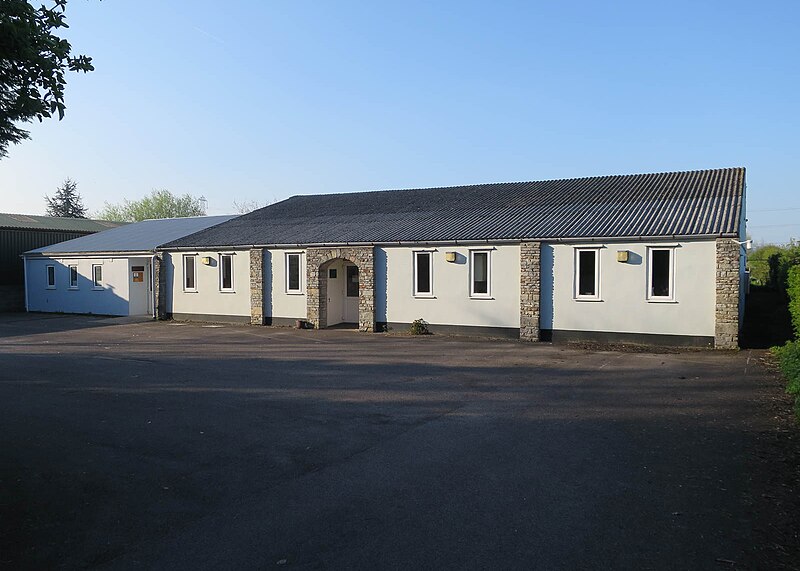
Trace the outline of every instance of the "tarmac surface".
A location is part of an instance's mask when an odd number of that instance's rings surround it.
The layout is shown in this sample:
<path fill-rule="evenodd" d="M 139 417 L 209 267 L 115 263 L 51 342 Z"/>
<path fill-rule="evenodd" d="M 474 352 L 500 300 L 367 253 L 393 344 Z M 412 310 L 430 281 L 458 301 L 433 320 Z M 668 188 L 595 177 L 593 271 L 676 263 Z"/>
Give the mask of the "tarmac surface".
<path fill-rule="evenodd" d="M 773 415 L 762 403 L 777 390 L 773 378 L 758 362 L 759 351 L 634 353 L 439 336 L 424 337 L 195 324 L 68 316 L 5 314 L 0 319 L 0 566 L 11 568 L 190 569 L 489 569 L 659 569 L 780 568 L 764 545 L 781 534 L 764 531 L 774 516 L 762 499 L 773 485 L 758 440 L 775 429 Z"/>

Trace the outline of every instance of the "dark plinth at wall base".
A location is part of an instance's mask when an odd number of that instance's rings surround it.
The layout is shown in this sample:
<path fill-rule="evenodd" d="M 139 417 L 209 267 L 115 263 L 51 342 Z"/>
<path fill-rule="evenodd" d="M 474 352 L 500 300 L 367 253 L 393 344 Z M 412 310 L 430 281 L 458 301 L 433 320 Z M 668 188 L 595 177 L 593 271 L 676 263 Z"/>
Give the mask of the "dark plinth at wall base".
<path fill-rule="evenodd" d="M 542 329 L 541 334 L 541 340 L 558 343 L 588 341 L 588 342 L 611 343 L 623 343 L 658 346 L 687 347 L 699 347 L 710 348 L 714 346 L 714 336 L 706 336 L 675 335 L 657 334 L 609 332 L 562 330 L 554 330 Z"/>
<path fill-rule="evenodd" d="M 500 327 L 478 326 L 428 324 L 428 328 L 430 332 L 436 334 L 500 338 L 519 339 L 519 327 Z M 376 322 L 376 331 L 403 332 L 409 331 L 412 323 Z"/>
<path fill-rule="evenodd" d="M 250 316 L 219 315 L 211 314 L 199 314 L 171 313 L 171 319 L 178 321 L 192 321 L 201 322 L 220 323 L 243 324 L 248 324 L 252 321 Z"/>
<path fill-rule="evenodd" d="M 713 348 L 714 344 L 714 336 L 700 336 L 653 334 L 541 329 L 541 341 L 558 343 L 577 342 L 622 343 L 657 346 Z M 519 339 L 520 329 L 513 327 L 498 327 L 428 324 L 428 329 L 435 334 L 493 338 Z M 180 321 L 210 322 L 240 324 L 250 324 L 250 316 L 240 316 L 178 313 L 171 315 L 172 319 Z M 412 323 L 379 322 L 375 323 L 375 332 L 391 332 L 400 333 L 409 331 Z M 299 318 L 273 317 L 264 317 L 264 325 L 282 327 L 296 327 Z"/>
<path fill-rule="evenodd" d="M 264 320 L 265 325 L 269 326 L 286 327 L 290 327 L 295 328 L 298 320 L 304 322 L 307 320 L 304 318 L 272 317 L 265 317 Z"/>
<path fill-rule="evenodd" d="M 251 317 L 247 316 L 216 315 L 210 314 L 192 314 L 178 313 L 176 314 L 171 314 L 172 319 L 179 321 L 188 321 L 220 323 L 245 324 L 251 324 Z M 296 328 L 298 320 L 305 323 L 306 319 L 300 318 L 272 317 L 264 316 L 264 325 L 269 326 Z"/>

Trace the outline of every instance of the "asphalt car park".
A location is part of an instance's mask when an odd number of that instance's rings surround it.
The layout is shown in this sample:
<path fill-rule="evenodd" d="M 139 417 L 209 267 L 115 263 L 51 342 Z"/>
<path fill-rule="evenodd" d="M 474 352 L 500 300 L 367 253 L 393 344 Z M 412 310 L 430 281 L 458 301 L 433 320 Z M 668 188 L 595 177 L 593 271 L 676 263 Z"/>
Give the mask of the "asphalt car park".
<path fill-rule="evenodd" d="M 756 351 L 636 352 L 439 336 L 424 337 L 65 316 L 0 315 L 0 564 L 12 568 L 339 568 L 670 569 L 747 568 L 790 565 L 792 541 L 775 514 L 775 488 L 784 485 L 772 462 L 776 437 L 775 403 L 777 385 Z"/>

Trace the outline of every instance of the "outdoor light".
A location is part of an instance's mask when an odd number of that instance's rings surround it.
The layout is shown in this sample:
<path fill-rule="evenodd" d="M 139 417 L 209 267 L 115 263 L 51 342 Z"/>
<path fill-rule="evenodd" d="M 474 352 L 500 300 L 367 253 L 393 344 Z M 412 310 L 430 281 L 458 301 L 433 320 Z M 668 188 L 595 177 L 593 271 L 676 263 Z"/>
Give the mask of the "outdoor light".
<path fill-rule="evenodd" d="M 455 262 L 457 258 L 457 253 L 455 252 L 446 252 L 445 255 L 445 260 L 448 262 Z"/>
<path fill-rule="evenodd" d="M 210 265 L 211 263 L 211 258 L 207 256 L 201 258 L 201 261 L 203 265 Z"/>
<path fill-rule="evenodd" d="M 617 260 L 618 262 L 627 263 L 629 260 L 629 251 L 627 250 L 619 250 L 621 251 L 617 251 Z"/>

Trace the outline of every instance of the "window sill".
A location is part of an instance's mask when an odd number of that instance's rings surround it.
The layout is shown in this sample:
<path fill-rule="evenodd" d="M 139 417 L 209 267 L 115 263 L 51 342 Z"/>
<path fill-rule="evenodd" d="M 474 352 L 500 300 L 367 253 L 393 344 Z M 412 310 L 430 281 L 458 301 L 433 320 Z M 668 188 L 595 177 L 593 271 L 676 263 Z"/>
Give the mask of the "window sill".
<path fill-rule="evenodd" d="M 471 294 L 470 299 L 477 300 L 494 300 L 495 298 L 491 296 L 482 296 L 472 295 Z"/>
<path fill-rule="evenodd" d="M 305 292 L 301 291 L 288 291 L 287 290 L 286 295 L 299 296 L 305 295 Z"/>
<path fill-rule="evenodd" d="M 605 301 L 601 298 L 578 297 L 577 297 L 574 297 L 573 300 L 577 302 L 602 302 Z"/>
<path fill-rule="evenodd" d="M 220 293 L 229 294 L 233 294 L 237 292 L 234 290 L 219 290 Z"/>
<path fill-rule="evenodd" d="M 673 299 L 655 299 L 651 298 L 646 300 L 648 303 L 665 304 L 676 304 L 679 302 Z"/>
<path fill-rule="evenodd" d="M 437 297 L 432 294 L 414 294 L 413 298 L 418 299 L 437 299 L 435 298 Z"/>
<path fill-rule="evenodd" d="M 198 293 L 198 290 L 194 289 L 185 289 L 184 288 L 183 293 Z"/>
<path fill-rule="evenodd" d="M 96 291 L 104 291 L 105 288 L 103 287 L 95 286 L 91 288 L 93 289 L 91 290 Z"/>
<path fill-rule="evenodd" d="M 79 291 L 79 288 L 77 287 L 70 287 L 69 286 L 68 291 Z"/>
<path fill-rule="evenodd" d="M 46 289 L 49 290 L 54 290 L 57 288 L 54 286 L 47 286 Z"/>

